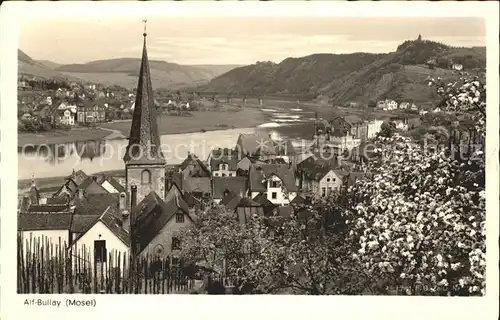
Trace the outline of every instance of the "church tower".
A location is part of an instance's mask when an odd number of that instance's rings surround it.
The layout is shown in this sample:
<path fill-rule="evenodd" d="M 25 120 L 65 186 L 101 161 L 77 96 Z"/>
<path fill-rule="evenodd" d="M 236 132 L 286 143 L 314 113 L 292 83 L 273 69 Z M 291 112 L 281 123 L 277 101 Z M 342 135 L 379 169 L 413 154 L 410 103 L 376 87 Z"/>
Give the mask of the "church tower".
<path fill-rule="evenodd" d="M 126 185 L 130 208 L 132 213 L 132 208 L 143 200 L 146 195 L 153 191 L 164 201 L 165 195 L 165 169 L 166 161 L 161 150 L 156 120 L 153 93 L 148 58 L 147 54 L 146 41 L 147 34 L 145 29 L 143 34 L 144 40 L 141 65 L 137 88 L 136 97 L 128 145 L 123 159 L 125 164 L 126 176 Z M 135 218 L 130 216 L 131 220 Z"/>

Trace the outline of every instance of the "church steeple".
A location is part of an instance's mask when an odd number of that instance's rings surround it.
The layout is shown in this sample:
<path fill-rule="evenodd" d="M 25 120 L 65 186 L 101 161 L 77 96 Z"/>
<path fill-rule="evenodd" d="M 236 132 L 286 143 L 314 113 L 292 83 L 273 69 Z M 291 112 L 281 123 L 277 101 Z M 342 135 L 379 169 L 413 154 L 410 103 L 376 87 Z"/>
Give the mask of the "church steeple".
<path fill-rule="evenodd" d="M 150 164 L 157 164 L 166 163 L 160 147 L 160 140 L 157 127 L 154 105 L 154 100 L 151 79 L 146 42 L 147 35 L 145 27 L 143 35 L 144 39 L 143 49 L 134 110 L 128 146 L 124 158 L 125 163 Z"/>
<path fill-rule="evenodd" d="M 147 195 L 153 192 L 163 200 L 165 197 L 165 168 L 166 160 L 161 150 L 160 139 L 157 128 L 152 85 L 151 81 L 146 42 L 147 34 L 144 28 L 144 42 L 134 110 L 130 133 L 129 142 L 123 159 L 125 163 L 126 179 L 127 200 L 129 204 L 130 220 L 131 225 L 135 220 L 135 206 L 139 204 Z"/>

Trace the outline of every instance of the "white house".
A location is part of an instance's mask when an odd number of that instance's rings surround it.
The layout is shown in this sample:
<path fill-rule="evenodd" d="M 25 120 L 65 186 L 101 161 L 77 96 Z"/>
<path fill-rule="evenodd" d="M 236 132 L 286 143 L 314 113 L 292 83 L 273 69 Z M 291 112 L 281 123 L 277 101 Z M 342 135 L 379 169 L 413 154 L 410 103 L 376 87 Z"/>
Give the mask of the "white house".
<path fill-rule="evenodd" d="M 367 123 L 367 139 L 371 139 L 375 137 L 378 132 L 380 131 L 383 121 L 381 120 L 374 120 Z"/>
<path fill-rule="evenodd" d="M 91 268 L 95 265 L 99 267 L 103 263 L 105 268 L 109 258 L 109 254 L 116 256 L 119 252 L 122 257 L 128 254 L 130 241 L 129 231 L 124 228 L 122 224 L 122 220 L 118 215 L 118 213 L 109 206 L 102 214 L 99 218 L 88 227 L 86 231 L 82 232 L 79 237 L 75 239 L 71 246 L 72 254 L 82 259 Z"/>
<path fill-rule="evenodd" d="M 401 102 L 399 106 L 399 109 L 405 110 L 409 108 L 410 104 L 407 102 Z"/>
<path fill-rule="evenodd" d="M 218 149 L 212 150 L 210 154 L 208 163 L 213 177 L 234 177 L 237 175 L 238 165 L 238 152 L 235 150 L 228 149 Z"/>
<path fill-rule="evenodd" d="M 388 110 L 396 110 L 398 107 L 398 105 L 396 101 L 389 99 L 388 98 L 385 102 L 385 106 L 387 109 Z"/>
<path fill-rule="evenodd" d="M 386 102 L 382 100 L 380 101 L 378 101 L 377 104 L 377 108 L 380 109 L 385 109 L 386 107 Z"/>
<path fill-rule="evenodd" d="M 342 186 L 344 182 L 345 173 L 339 170 L 334 170 L 330 168 L 326 167 L 317 167 L 306 177 L 306 181 L 303 182 L 303 189 L 309 190 L 318 195 L 322 197 L 327 197 L 333 192 L 338 192 Z"/>
<path fill-rule="evenodd" d="M 67 108 L 67 106 L 63 101 L 58 107 L 57 109 L 60 110 L 66 110 Z"/>
<path fill-rule="evenodd" d="M 65 125 L 72 126 L 75 124 L 75 114 L 68 109 L 67 109 L 63 111 L 62 110 L 58 110 L 59 112 L 59 121 L 60 123 Z"/>
<path fill-rule="evenodd" d="M 261 194 L 265 195 L 270 202 L 276 205 L 288 205 L 297 195 L 297 189 L 294 172 L 288 164 L 266 164 L 264 165 L 251 165 L 249 172 L 248 194 L 252 199 Z"/>
<path fill-rule="evenodd" d="M 71 222 L 72 222 L 72 214 L 67 212 L 62 213 L 18 213 L 18 234 L 23 242 L 23 247 L 26 251 L 31 245 L 33 251 L 36 243 L 51 243 L 58 246 L 60 242 L 62 246 L 66 245 L 69 246 Z"/>
<path fill-rule="evenodd" d="M 461 64 L 453 64 L 452 67 L 452 69 L 458 71 L 462 71 L 463 69 L 463 65 Z"/>

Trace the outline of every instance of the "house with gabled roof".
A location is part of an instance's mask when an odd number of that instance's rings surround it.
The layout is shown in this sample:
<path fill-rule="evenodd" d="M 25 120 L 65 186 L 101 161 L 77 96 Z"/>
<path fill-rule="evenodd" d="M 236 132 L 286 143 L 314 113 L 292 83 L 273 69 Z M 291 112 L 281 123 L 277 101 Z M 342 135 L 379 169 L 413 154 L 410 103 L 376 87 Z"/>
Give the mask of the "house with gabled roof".
<path fill-rule="evenodd" d="M 209 165 L 212 172 L 212 177 L 231 177 L 237 175 L 238 165 L 238 154 L 237 150 L 227 149 L 229 148 L 221 149 L 220 148 L 211 151 L 209 158 Z"/>
<path fill-rule="evenodd" d="M 179 168 L 179 172 L 183 172 L 184 176 L 193 177 L 211 177 L 210 171 L 206 165 L 195 155 L 189 152 L 185 160 L 180 164 Z"/>
<path fill-rule="evenodd" d="M 189 212 L 189 208 L 186 202 L 179 196 L 174 196 L 170 201 L 166 202 L 155 193 L 151 191 L 137 206 L 134 214 L 136 218 L 131 237 L 134 245 L 134 251 L 136 255 L 146 255 L 158 257 L 165 257 L 171 255 L 177 255 L 181 247 L 180 239 L 176 235 L 178 231 L 191 225 L 193 220 Z"/>
<path fill-rule="evenodd" d="M 61 213 L 18 213 L 17 223 L 18 233 L 23 243 L 25 250 L 30 247 L 30 241 L 33 247 L 35 247 L 35 241 L 42 243 L 46 241 L 55 245 L 61 243 L 61 245 L 70 245 L 70 231 L 72 219 L 72 214 L 66 212 Z"/>
<path fill-rule="evenodd" d="M 329 166 L 323 166 L 319 165 L 308 171 L 303 175 L 302 188 L 303 190 L 312 192 L 317 195 L 322 197 L 326 197 L 335 192 L 339 192 L 344 184 L 344 178 L 348 173 L 341 170 L 336 170 Z"/>
<path fill-rule="evenodd" d="M 252 199 L 261 193 L 265 195 L 270 202 L 277 205 L 288 205 L 297 195 L 298 188 L 295 183 L 295 175 L 293 170 L 291 170 L 290 165 L 266 164 L 262 165 L 252 165 L 249 170 L 248 187 L 248 194 Z"/>
<path fill-rule="evenodd" d="M 215 203 L 219 203 L 224 197 L 230 193 L 243 197 L 246 193 L 247 187 L 247 181 L 246 177 L 212 177 L 212 199 Z"/>
<path fill-rule="evenodd" d="M 129 253 L 130 241 L 129 231 L 124 227 L 122 218 L 118 210 L 109 206 L 102 213 L 99 218 L 90 222 L 87 221 L 86 229 L 82 230 L 75 226 L 74 229 L 79 235 L 74 239 L 71 245 L 72 255 L 76 255 L 91 268 L 96 265 L 98 269 L 102 265 L 104 269 L 108 262 L 111 253 L 115 258 L 119 254 L 123 257 Z M 86 219 L 91 220 L 91 218 Z"/>

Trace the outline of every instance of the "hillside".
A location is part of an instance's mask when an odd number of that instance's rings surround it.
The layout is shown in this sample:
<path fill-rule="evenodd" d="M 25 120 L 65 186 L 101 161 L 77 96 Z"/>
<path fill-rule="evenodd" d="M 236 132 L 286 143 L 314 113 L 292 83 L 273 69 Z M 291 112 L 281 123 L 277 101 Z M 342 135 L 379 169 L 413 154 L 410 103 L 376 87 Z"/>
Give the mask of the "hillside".
<path fill-rule="evenodd" d="M 53 62 L 54 61 L 44 60 L 38 60 L 38 62 L 42 64 L 51 69 L 55 69 L 63 65 L 61 65 L 61 64 Z"/>
<path fill-rule="evenodd" d="M 21 50 L 18 50 L 18 73 L 21 77 L 22 75 L 29 76 L 34 76 L 40 78 L 47 79 L 51 79 L 62 80 L 66 79 L 74 81 L 79 80 L 74 77 L 63 74 L 52 69 L 46 65 L 38 61 L 33 60 L 32 58 Z"/>
<path fill-rule="evenodd" d="M 75 64 L 63 65 L 55 69 L 57 71 L 67 75 L 73 76 L 93 82 L 99 82 L 105 84 L 114 84 L 129 88 L 134 88 L 137 84 L 137 78 L 140 67 L 141 59 L 135 58 L 120 58 L 118 59 L 111 59 L 94 61 L 82 64 Z M 151 75 L 155 88 L 176 88 L 195 84 L 202 84 L 207 82 L 213 78 L 231 69 L 231 66 L 195 66 L 181 65 L 164 61 L 154 60 L 150 60 Z"/>
<path fill-rule="evenodd" d="M 462 63 L 465 70 L 477 68 L 485 68 L 486 58 L 486 48 L 456 48 L 432 41 L 416 40 L 406 41 L 398 47 L 396 51 L 388 54 L 355 53 L 351 54 L 316 54 L 299 58 L 288 58 L 277 64 L 270 62 L 262 62 L 234 69 L 214 79 L 207 84 L 199 87 L 199 91 L 212 91 L 239 94 L 278 95 L 308 95 L 315 98 L 320 95 L 330 97 L 334 103 L 341 104 L 350 101 L 364 103 L 386 98 L 419 102 L 428 102 L 437 98 L 434 91 L 429 88 L 426 80 L 428 76 L 439 77 L 450 81 L 458 76 L 450 70 L 451 63 Z M 438 66 L 434 69 L 430 69 L 424 64 L 431 59 L 435 59 Z"/>

